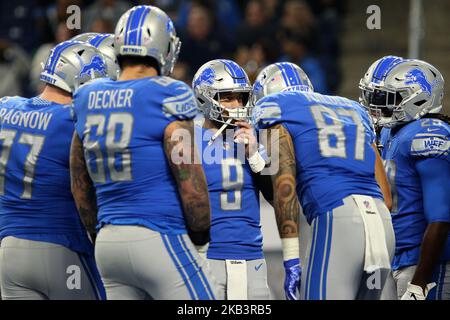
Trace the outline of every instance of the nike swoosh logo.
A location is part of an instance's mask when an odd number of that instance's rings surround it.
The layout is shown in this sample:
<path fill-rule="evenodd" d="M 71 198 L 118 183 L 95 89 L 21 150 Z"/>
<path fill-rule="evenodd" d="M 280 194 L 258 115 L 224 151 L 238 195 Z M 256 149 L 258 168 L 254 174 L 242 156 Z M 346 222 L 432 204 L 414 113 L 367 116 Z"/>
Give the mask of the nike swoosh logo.
<path fill-rule="evenodd" d="M 441 129 L 435 128 L 436 129 L 429 128 L 426 130 L 429 132 L 439 131 Z"/>
<path fill-rule="evenodd" d="M 256 271 L 260 271 L 259 270 L 263 264 L 263 263 L 260 264 L 254 267 Z"/>

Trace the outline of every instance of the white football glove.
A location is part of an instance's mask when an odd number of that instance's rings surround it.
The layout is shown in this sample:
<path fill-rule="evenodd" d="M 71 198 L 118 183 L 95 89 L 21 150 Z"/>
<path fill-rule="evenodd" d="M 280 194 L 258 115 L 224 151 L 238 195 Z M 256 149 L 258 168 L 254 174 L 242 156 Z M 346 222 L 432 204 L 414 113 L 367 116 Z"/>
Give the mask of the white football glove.
<path fill-rule="evenodd" d="M 425 293 L 424 291 L 420 286 L 412 284 L 408 281 L 407 289 L 403 296 L 402 295 L 401 300 L 425 300 L 430 290 L 436 286 L 436 283 L 428 283 L 425 289 Z"/>

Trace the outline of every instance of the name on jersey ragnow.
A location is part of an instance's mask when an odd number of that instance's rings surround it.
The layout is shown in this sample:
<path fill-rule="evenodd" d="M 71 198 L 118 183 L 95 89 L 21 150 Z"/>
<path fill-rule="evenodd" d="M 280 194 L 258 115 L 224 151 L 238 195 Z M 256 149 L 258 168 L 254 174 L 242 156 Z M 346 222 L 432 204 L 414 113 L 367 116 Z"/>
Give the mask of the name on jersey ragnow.
<path fill-rule="evenodd" d="M 106 90 L 90 91 L 89 96 L 88 109 L 92 110 L 93 109 L 123 108 L 132 108 L 131 99 L 134 93 L 134 89 L 121 89 L 117 90 Z"/>
<path fill-rule="evenodd" d="M 17 126 L 21 126 L 26 128 L 42 130 L 47 130 L 49 124 L 53 115 L 54 114 L 46 112 L 40 111 L 27 111 L 15 110 L 4 108 L 0 108 L 0 119 L 2 124 L 5 124 Z"/>

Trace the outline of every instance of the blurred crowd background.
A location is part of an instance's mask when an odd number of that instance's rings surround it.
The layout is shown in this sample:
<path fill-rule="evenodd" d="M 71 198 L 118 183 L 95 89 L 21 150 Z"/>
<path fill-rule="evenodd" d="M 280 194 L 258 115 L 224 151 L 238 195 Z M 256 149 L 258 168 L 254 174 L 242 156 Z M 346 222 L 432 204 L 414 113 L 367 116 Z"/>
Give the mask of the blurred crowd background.
<path fill-rule="evenodd" d="M 117 20 L 126 10 L 135 5 L 146 4 L 156 5 L 168 13 L 175 23 L 177 32 L 183 43 L 178 63 L 173 76 L 190 84 L 195 71 L 204 63 L 215 58 L 226 58 L 233 59 L 245 68 L 252 81 L 265 65 L 278 61 L 287 60 L 297 63 L 306 71 L 318 92 L 329 94 L 336 93 L 340 82 L 339 60 L 340 48 L 339 44 L 340 22 L 345 14 L 344 1 L 330 0 L 222 0 L 218 1 L 206 0 L 156 0 L 152 1 L 136 0 L 16 0 L 0 2 L 0 96 L 11 95 L 31 96 L 40 91 L 40 84 L 38 79 L 41 66 L 49 51 L 55 44 L 69 39 L 79 33 L 88 32 L 113 33 Z M 78 5 L 81 9 L 81 30 L 69 30 L 66 25 L 68 5 Z"/>
<path fill-rule="evenodd" d="M 0 97 L 16 95 L 31 96 L 39 92 L 42 85 L 39 81 L 41 65 L 54 45 L 83 32 L 113 33 L 116 22 L 125 11 L 135 5 L 145 4 L 156 5 L 168 13 L 175 23 L 177 32 L 182 41 L 181 52 L 173 76 L 189 84 L 197 69 L 204 63 L 212 59 L 221 58 L 233 59 L 245 68 L 252 82 L 264 65 L 279 61 L 289 61 L 299 64 L 309 76 L 317 92 L 341 95 L 353 99 L 358 99 L 358 82 L 372 62 L 385 55 L 396 55 L 408 57 L 408 45 L 416 34 L 420 40 L 420 53 L 418 57 L 435 65 L 442 73 L 445 79 L 450 73 L 450 37 L 449 0 L 238 0 L 16 0 L 10 1 L 2 0 L 0 5 Z M 66 8 L 71 5 L 77 5 L 81 10 L 81 29 L 69 30 L 66 23 L 69 15 Z M 370 15 L 366 8 L 375 4 L 381 8 L 381 29 L 369 30 L 366 24 Z M 411 14 L 414 2 L 421 2 L 420 23 L 415 25 Z M 447 84 L 444 99 L 444 112 L 450 114 L 450 90 Z"/>

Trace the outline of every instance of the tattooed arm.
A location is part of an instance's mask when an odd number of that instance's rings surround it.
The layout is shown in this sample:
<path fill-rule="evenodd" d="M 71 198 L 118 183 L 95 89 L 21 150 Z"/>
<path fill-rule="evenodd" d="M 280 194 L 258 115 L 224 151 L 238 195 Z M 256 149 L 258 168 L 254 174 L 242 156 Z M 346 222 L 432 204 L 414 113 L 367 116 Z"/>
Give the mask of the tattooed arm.
<path fill-rule="evenodd" d="M 266 147 L 269 156 L 271 160 L 272 179 L 273 191 L 273 204 L 275 212 L 278 229 L 282 244 L 283 256 L 283 262 L 285 273 L 284 288 L 286 299 L 291 300 L 296 300 L 300 291 L 301 282 L 300 282 L 302 270 L 299 254 L 299 242 L 298 235 L 300 205 L 297 197 L 296 188 L 296 162 L 293 141 L 288 131 L 280 123 L 268 129 L 268 138 L 264 141 L 270 141 Z"/>
<path fill-rule="evenodd" d="M 293 142 L 289 133 L 280 123 L 267 130 L 268 136 L 267 140 L 272 142 L 267 144 L 266 148 L 271 161 L 271 168 L 278 168 L 272 176 L 273 194 L 273 202 L 279 234 L 281 238 L 298 238 L 298 226 L 300 207 L 296 192 L 296 165 Z M 271 138 L 274 134 L 278 134 L 278 139 Z"/>
<path fill-rule="evenodd" d="M 95 188 L 87 170 L 82 143 L 76 132 L 74 132 L 70 154 L 71 189 L 81 220 L 89 234 L 93 242 L 95 241 L 97 218 L 97 208 Z"/>
<path fill-rule="evenodd" d="M 188 230 L 192 241 L 197 245 L 202 245 L 209 241 L 210 215 L 210 206 L 208 189 L 205 175 L 201 164 L 197 164 L 193 161 L 198 158 L 196 146 L 194 142 L 194 126 L 192 121 L 174 121 L 166 127 L 164 135 L 164 148 L 171 170 L 176 182 L 181 200 Z"/>

